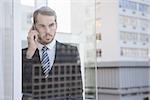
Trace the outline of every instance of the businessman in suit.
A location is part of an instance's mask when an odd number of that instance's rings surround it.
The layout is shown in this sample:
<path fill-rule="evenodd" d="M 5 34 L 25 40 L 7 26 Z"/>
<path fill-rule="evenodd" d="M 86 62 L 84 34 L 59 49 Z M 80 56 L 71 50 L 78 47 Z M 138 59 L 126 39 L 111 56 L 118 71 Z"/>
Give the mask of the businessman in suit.
<path fill-rule="evenodd" d="M 55 38 L 56 31 L 57 27 L 57 18 L 56 14 L 54 10 L 48 7 L 42 7 L 38 9 L 33 13 L 33 25 L 29 31 L 27 36 L 28 46 L 27 48 L 22 49 L 22 91 L 23 95 L 22 99 L 25 100 L 81 100 L 83 99 L 82 94 L 82 84 L 81 69 L 79 55 L 77 48 L 74 46 L 69 45 L 58 42 Z"/>

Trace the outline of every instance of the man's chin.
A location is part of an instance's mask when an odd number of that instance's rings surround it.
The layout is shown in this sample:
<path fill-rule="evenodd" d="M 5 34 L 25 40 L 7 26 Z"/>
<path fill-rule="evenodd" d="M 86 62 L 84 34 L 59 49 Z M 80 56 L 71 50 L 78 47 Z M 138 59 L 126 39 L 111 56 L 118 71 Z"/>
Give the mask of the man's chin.
<path fill-rule="evenodd" d="M 52 42 L 52 40 L 50 41 L 40 41 L 38 42 L 44 45 L 46 45 Z"/>
<path fill-rule="evenodd" d="M 41 41 L 43 40 L 39 40 L 39 44 L 40 43 L 44 45 L 46 45 L 52 42 L 54 40 L 52 39 L 44 39 L 46 40 Z"/>

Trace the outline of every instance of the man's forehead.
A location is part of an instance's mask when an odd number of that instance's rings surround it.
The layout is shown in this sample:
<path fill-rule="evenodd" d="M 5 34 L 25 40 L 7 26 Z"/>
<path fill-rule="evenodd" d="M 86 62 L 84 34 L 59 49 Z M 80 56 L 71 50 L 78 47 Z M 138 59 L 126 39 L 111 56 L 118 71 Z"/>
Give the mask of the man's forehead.
<path fill-rule="evenodd" d="M 39 14 L 37 16 L 37 22 L 41 23 L 45 22 L 43 23 L 51 23 L 55 22 L 55 16 L 52 16 Z"/>

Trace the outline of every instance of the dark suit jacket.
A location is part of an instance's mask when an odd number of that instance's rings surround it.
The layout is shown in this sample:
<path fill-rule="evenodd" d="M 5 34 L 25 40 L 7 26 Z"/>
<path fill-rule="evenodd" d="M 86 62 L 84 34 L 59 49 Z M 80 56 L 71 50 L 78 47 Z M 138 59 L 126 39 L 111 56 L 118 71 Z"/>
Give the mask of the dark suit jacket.
<path fill-rule="evenodd" d="M 23 100 L 82 100 L 82 83 L 81 70 L 79 55 L 78 51 L 76 47 L 56 42 L 56 51 L 54 63 L 47 79 L 44 78 L 44 74 L 42 72 L 39 53 L 38 48 L 36 51 L 32 58 L 33 59 L 26 59 L 26 54 L 27 48 L 23 49 L 22 52 L 22 84 Z"/>

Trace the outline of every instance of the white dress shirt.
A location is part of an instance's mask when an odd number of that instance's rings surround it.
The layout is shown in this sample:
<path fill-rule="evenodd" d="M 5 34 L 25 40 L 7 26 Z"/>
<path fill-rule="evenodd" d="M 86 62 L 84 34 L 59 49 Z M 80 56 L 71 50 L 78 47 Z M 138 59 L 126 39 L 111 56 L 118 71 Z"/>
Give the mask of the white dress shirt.
<path fill-rule="evenodd" d="M 49 58 L 50 62 L 50 66 L 51 68 L 53 64 L 55 59 L 55 55 L 56 45 L 56 39 L 53 39 L 52 42 L 46 45 L 45 45 L 48 49 L 47 51 Z M 39 42 L 38 44 L 38 48 L 40 57 L 40 61 L 42 58 L 42 49 L 44 45 L 40 44 Z"/>

